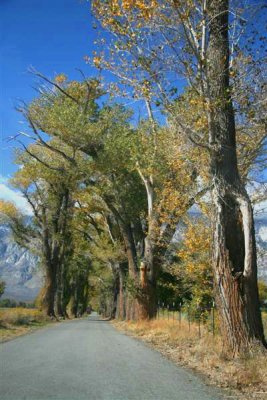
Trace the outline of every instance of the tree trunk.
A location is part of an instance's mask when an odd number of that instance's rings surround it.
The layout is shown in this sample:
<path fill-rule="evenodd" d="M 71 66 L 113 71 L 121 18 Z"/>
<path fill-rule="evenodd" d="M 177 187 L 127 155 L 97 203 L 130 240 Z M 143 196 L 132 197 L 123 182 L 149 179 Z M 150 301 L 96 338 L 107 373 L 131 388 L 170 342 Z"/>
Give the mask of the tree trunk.
<path fill-rule="evenodd" d="M 125 275 L 123 269 L 123 267 L 120 263 L 118 271 L 119 277 L 119 290 L 117 306 L 117 318 L 123 320 L 124 320 L 126 316 L 125 303 L 125 289 L 124 285 Z"/>
<path fill-rule="evenodd" d="M 159 264 L 155 263 L 155 253 L 158 222 L 154 214 L 154 190 L 153 177 L 145 177 L 138 165 L 138 171 L 141 178 L 142 179 L 146 189 L 147 198 L 148 222 L 148 231 L 144 241 L 144 258 L 140 270 L 140 280 L 141 292 L 139 298 L 139 319 L 151 319 L 155 317 L 157 312 L 157 293 L 156 288 Z M 151 113 L 150 117 L 152 124 L 155 124 Z M 150 106 L 148 102 L 148 110 L 151 112 Z"/>
<path fill-rule="evenodd" d="M 129 270 L 129 274 L 132 279 L 136 279 L 138 275 L 137 256 L 135 244 L 131 226 L 129 225 L 131 224 L 124 224 L 122 227 L 122 232 L 125 245 L 128 262 Z"/>
<path fill-rule="evenodd" d="M 46 310 L 46 314 L 50 317 L 55 317 L 55 305 L 56 283 L 56 271 L 53 262 L 52 263 L 51 248 L 49 238 L 49 232 L 46 219 L 45 210 L 43 210 L 43 243 L 42 241 L 43 249 L 44 263 L 46 274 L 45 290 L 45 294 L 43 300 L 43 304 Z"/>
<path fill-rule="evenodd" d="M 63 289 L 64 291 L 63 284 L 63 270 L 64 266 L 63 265 L 59 265 L 61 266 L 58 266 L 57 277 L 57 282 L 56 301 L 56 306 L 57 314 L 58 316 L 63 318 L 65 317 L 65 313 L 63 307 Z"/>
<path fill-rule="evenodd" d="M 139 304 L 138 297 L 135 291 L 138 291 L 139 279 L 137 260 L 137 256 L 135 244 L 132 229 L 129 223 L 121 225 L 123 238 L 124 240 L 128 262 L 128 269 L 129 273 L 128 278 L 128 286 L 126 298 L 126 320 L 133 320 L 137 319 L 138 315 Z"/>
<path fill-rule="evenodd" d="M 156 317 L 157 311 L 157 299 L 156 284 L 156 280 L 149 276 L 150 272 L 145 262 L 142 262 L 140 269 L 140 282 L 142 291 L 139 300 L 139 319 L 151 319 Z"/>
<path fill-rule="evenodd" d="M 229 3 L 224 0 L 209 0 L 207 9 L 208 13 L 209 35 L 207 66 L 207 82 L 206 93 L 212 108 L 208 109 L 209 129 L 209 140 L 211 151 L 211 171 L 213 182 L 213 198 L 215 209 L 213 247 L 213 261 L 215 293 L 220 316 L 222 334 L 226 347 L 235 355 L 253 350 L 256 344 L 261 346 L 266 345 L 264 337 L 263 328 L 259 306 L 257 282 L 257 267 L 255 237 L 252 207 L 244 186 L 240 179 L 237 165 L 235 121 L 229 82 L 229 58 L 228 25 Z"/>
<path fill-rule="evenodd" d="M 56 285 L 56 279 L 55 272 L 53 267 L 51 264 L 47 265 L 46 266 L 46 275 L 45 294 L 43 300 L 43 304 L 45 308 L 47 316 L 52 317 L 56 317 L 55 312 L 55 305 Z"/>
<path fill-rule="evenodd" d="M 245 219 L 242 213 L 242 206 L 237 201 L 235 195 L 226 195 L 221 188 L 219 193 L 214 192 L 215 211 L 216 215 L 215 220 L 213 246 L 213 261 L 215 281 L 215 294 L 221 318 L 221 330 L 226 346 L 235 355 L 252 351 L 256 344 L 265 344 L 263 329 L 260 311 L 257 283 L 256 249 L 252 209 L 248 197 L 246 201 L 246 206 L 249 217 L 249 222 Z M 246 229 L 251 241 L 246 244 L 245 233 Z"/>

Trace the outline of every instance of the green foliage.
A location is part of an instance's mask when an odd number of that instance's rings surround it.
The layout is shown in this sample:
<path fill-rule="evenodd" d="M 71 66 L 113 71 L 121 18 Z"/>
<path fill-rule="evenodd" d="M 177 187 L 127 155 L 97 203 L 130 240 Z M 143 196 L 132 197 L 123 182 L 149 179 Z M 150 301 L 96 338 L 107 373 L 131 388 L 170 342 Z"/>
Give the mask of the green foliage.
<path fill-rule="evenodd" d="M 168 273 L 168 268 L 164 268 L 160 273 L 157 290 L 158 292 L 158 302 L 161 307 L 164 303 L 164 307 L 170 306 L 172 307 L 175 303 L 175 309 L 178 309 L 182 305 L 187 302 L 191 299 L 191 293 L 188 289 L 187 291 L 186 288 L 185 282 L 179 277 L 169 272 Z"/>
<path fill-rule="evenodd" d="M 23 308 L 27 308 L 31 309 L 35 308 L 34 304 L 32 303 L 28 303 L 21 301 L 17 301 L 13 299 L 6 298 L 0 300 L 0 308 L 17 308 L 15 307 Z"/>
<path fill-rule="evenodd" d="M 3 295 L 5 288 L 6 285 L 4 281 L 0 280 L 0 297 Z"/>
<path fill-rule="evenodd" d="M 210 308 L 213 300 L 213 279 L 210 260 L 210 229 L 205 218 L 199 218 L 197 219 L 188 219 L 184 235 L 183 241 L 179 244 L 178 249 L 174 247 L 173 252 L 175 256 L 171 259 L 166 267 L 168 280 L 165 279 L 164 286 L 175 292 L 179 302 L 189 307 L 192 314 L 198 315 L 202 310 L 206 310 Z"/>
<path fill-rule="evenodd" d="M 259 295 L 261 307 L 267 307 L 267 285 L 264 281 L 260 280 L 258 282 Z"/>

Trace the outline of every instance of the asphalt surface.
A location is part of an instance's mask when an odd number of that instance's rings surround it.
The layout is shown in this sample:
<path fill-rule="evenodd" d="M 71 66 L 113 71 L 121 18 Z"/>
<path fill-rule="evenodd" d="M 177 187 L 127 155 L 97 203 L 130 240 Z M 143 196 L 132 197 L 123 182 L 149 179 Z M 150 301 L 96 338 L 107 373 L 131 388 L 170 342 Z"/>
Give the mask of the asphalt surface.
<path fill-rule="evenodd" d="M 143 343 L 116 331 L 109 322 L 101 321 L 97 316 L 93 316 L 88 319 L 67 322 L 43 329 L 0 345 L 0 400 L 44 400 L 49 399 L 74 400 L 218 400 L 223 398 L 218 391 L 205 385 L 198 377 L 184 369 L 176 366 L 156 352 L 147 347 Z"/>

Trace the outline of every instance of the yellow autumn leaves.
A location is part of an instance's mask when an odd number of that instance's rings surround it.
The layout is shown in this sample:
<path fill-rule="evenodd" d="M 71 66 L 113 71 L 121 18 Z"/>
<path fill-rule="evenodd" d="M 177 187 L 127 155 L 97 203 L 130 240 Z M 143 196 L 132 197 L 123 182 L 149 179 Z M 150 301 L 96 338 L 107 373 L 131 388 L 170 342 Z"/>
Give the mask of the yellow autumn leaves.
<path fill-rule="evenodd" d="M 100 16 L 105 16 L 106 12 L 111 13 L 114 17 L 119 16 L 123 16 L 124 13 L 134 11 L 139 13 L 142 18 L 147 19 L 151 17 L 154 11 L 158 6 L 158 1 L 154 0 L 113 0 L 106 2 L 99 0 L 94 0 L 92 3 L 93 8 Z M 109 24 L 115 22 L 110 20 Z"/>
<path fill-rule="evenodd" d="M 16 207 L 13 203 L 8 201 L 0 200 L 0 221 L 5 222 L 5 220 L 9 219 L 10 218 L 12 219 L 18 217 L 19 212 L 18 211 Z"/>
<path fill-rule="evenodd" d="M 201 219 L 193 221 L 189 221 L 186 230 L 182 248 L 176 253 L 182 262 L 184 271 L 182 272 L 190 279 L 197 281 L 196 289 L 198 287 L 200 291 L 210 283 L 211 270 L 210 257 L 210 247 L 211 245 L 210 228 L 205 220 Z"/>

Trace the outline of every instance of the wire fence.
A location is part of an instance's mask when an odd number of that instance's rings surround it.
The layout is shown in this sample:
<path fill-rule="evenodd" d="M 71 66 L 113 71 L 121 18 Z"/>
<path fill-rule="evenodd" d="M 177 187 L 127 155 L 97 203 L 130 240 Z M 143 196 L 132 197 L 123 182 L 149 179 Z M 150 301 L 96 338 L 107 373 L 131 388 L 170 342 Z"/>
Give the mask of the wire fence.
<path fill-rule="evenodd" d="M 219 325 L 217 311 L 215 304 L 213 303 L 208 307 L 193 308 L 189 306 L 179 305 L 174 304 L 176 303 L 169 304 L 165 304 L 163 303 L 158 305 L 156 319 L 158 320 L 162 319 L 171 322 L 180 328 L 187 326 L 189 333 L 194 325 L 194 331 L 197 325 L 198 336 L 201 337 L 203 333 L 208 331 L 214 336 L 219 333 Z M 262 317 L 265 333 L 267 337 L 267 310 L 262 310 Z"/>
<path fill-rule="evenodd" d="M 178 322 L 178 327 L 184 327 L 184 323 L 185 321 L 188 327 L 188 331 L 190 332 L 193 324 L 197 326 L 197 330 L 200 338 L 204 329 L 212 332 L 213 336 L 218 332 L 218 326 L 216 312 L 215 304 L 213 303 L 210 307 L 204 308 L 192 308 L 189 306 L 176 305 L 175 303 L 170 304 L 172 305 L 162 303 L 163 304 L 158 305 L 157 314 L 157 319 L 163 319 L 176 324 L 176 326 Z"/>

